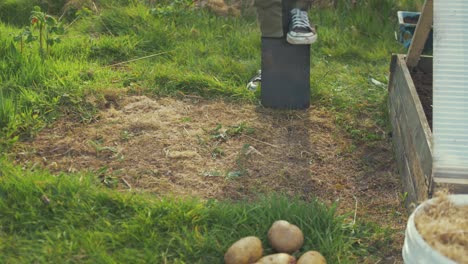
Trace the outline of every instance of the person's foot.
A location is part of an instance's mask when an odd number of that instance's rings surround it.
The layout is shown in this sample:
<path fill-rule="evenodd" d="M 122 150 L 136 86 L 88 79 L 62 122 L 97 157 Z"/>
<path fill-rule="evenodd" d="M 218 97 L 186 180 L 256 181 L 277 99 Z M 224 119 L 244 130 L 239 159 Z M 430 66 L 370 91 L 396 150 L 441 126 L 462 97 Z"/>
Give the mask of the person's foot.
<path fill-rule="evenodd" d="M 300 45 L 308 45 L 314 43 L 317 39 L 317 35 L 315 29 L 311 26 L 309 21 L 307 12 L 299 9 L 295 8 L 291 10 L 290 15 L 291 15 L 290 20 L 289 31 L 287 35 L 287 42 L 291 44 Z"/>

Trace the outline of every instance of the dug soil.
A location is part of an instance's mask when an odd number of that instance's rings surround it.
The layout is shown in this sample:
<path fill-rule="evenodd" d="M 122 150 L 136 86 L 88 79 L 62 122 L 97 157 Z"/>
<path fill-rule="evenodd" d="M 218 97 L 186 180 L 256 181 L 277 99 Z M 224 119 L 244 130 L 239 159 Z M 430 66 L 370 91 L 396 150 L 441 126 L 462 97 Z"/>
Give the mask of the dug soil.
<path fill-rule="evenodd" d="M 338 201 L 340 213 L 351 213 L 350 219 L 372 221 L 393 230 L 388 242 L 380 241 L 382 263 L 396 263 L 395 258 L 399 259 L 406 220 L 406 214 L 400 200 L 400 184 L 390 143 L 386 140 L 365 145 L 354 145 L 348 134 L 335 126 L 333 113 L 325 109 L 311 108 L 305 111 L 281 111 L 268 109 L 250 104 L 231 103 L 222 101 L 210 101 L 195 97 L 153 99 L 145 96 L 130 96 L 109 102 L 95 121 L 89 124 L 78 123 L 65 118 L 45 129 L 32 141 L 21 144 L 16 151 L 17 162 L 29 166 L 43 166 L 55 173 L 66 172 L 91 171 L 98 175 L 104 185 L 124 191 L 129 189 L 150 192 L 156 195 L 168 195 L 220 199 L 255 199 L 258 195 L 276 192 L 309 200 L 317 197 L 328 204 Z"/>
<path fill-rule="evenodd" d="M 424 72 L 419 69 L 415 68 L 411 73 L 412 78 L 417 92 L 420 100 L 428 122 L 431 129 L 432 130 L 433 106 L 433 74 Z"/>

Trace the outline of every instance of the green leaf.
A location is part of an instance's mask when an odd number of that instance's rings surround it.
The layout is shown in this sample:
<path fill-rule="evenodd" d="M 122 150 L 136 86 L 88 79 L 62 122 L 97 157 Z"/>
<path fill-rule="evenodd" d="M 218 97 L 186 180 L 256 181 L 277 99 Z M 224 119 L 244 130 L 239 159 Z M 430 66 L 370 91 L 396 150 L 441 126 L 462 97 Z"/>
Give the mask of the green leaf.
<path fill-rule="evenodd" d="M 65 30 L 62 24 L 59 24 L 56 28 L 56 34 L 63 35 L 65 32 Z"/>
<path fill-rule="evenodd" d="M 18 54 L 18 51 L 13 43 L 11 43 L 10 46 L 10 53 L 13 54 Z"/>
<path fill-rule="evenodd" d="M 227 178 L 234 178 L 238 177 L 243 176 L 243 172 L 241 171 L 232 171 L 228 172 Z"/>
<path fill-rule="evenodd" d="M 47 45 L 51 46 L 55 43 L 54 40 L 55 39 L 50 38 L 46 40 Z"/>
<path fill-rule="evenodd" d="M 49 32 L 52 33 L 54 33 L 60 35 L 64 34 L 64 29 L 62 25 L 57 25 L 55 26 L 54 26 L 50 28 L 49 27 Z"/>
<path fill-rule="evenodd" d="M 77 11 L 76 15 L 79 17 L 86 17 L 92 14 L 92 11 L 89 9 L 85 7 L 81 9 L 82 10 Z"/>
<path fill-rule="evenodd" d="M 53 27 L 57 25 L 57 20 L 53 17 L 49 15 L 45 15 L 45 18 L 44 16 L 46 24 L 50 27 Z"/>
<path fill-rule="evenodd" d="M 29 34 L 28 36 L 27 34 L 26 43 L 30 43 L 36 40 L 37 38 L 37 37 L 31 34 Z"/>

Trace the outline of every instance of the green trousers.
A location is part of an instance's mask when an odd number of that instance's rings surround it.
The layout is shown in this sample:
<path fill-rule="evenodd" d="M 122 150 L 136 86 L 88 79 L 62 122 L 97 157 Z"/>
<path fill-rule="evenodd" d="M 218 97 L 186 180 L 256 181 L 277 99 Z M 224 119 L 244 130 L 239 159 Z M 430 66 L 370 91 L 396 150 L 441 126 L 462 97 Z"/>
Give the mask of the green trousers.
<path fill-rule="evenodd" d="M 291 7 L 295 7 L 305 9 L 310 5 L 311 0 L 255 0 L 254 4 L 256 8 L 261 31 L 263 37 L 271 37 L 280 38 L 284 36 L 284 26 L 285 20 L 283 16 L 283 6 L 293 8 Z"/>

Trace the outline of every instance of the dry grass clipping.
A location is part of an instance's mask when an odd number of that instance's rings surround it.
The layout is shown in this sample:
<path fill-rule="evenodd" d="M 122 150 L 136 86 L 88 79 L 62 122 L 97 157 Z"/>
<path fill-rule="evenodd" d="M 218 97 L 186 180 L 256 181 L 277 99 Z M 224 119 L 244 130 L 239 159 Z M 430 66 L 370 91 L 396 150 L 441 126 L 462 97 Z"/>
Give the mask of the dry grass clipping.
<path fill-rule="evenodd" d="M 468 264 L 468 205 L 462 206 L 458 206 L 451 202 L 448 197 L 447 192 L 437 194 L 438 200 L 434 203 L 426 206 L 421 213 L 417 214 L 415 218 L 415 223 L 418 230 L 427 243 L 447 257 L 459 263 Z"/>

